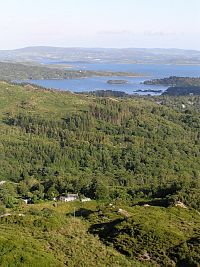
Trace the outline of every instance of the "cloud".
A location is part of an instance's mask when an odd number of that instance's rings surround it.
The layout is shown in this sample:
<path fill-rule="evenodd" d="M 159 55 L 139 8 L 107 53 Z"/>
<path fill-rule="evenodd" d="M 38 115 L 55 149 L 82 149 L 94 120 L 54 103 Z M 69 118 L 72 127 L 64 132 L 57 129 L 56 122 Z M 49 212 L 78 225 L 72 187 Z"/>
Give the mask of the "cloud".
<path fill-rule="evenodd" d="M 125 30 L 122 30 L 118 31 L 102 31 L 98 32 L 99 35 L 103 35 L 118 36 L 143 36 L 150 37 L 165 36 L 182 35 L 183 33 L 170 32 L 160 31 L 147 31 L 137 32 Z"/>
<path fill-rule="evenodd" d="M 132 31 L 122 30 L 120 31 L 101 31 L 97 33 L 100 35 L 133 35 L 133 32 Z"/>
<path fill-rule="evenodd" d="M 142 33 L 143 35 L 148 36 L 170 36 L 177 35 L 177 33 L 175 32 L 171 32 L 157 31 L 146 31 Z"/>

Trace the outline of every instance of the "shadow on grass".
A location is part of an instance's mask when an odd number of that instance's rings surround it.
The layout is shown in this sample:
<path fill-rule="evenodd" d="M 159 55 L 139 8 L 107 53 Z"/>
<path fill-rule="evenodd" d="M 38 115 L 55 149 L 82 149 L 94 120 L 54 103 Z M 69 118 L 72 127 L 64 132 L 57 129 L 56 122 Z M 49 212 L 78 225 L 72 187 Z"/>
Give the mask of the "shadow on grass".
<path fill-rule="evenodd" d="M 74 210 L 74 212 L 71 212 L 66 214 L 67 216 L 82 217 L 86 219 L 92 214 L 95 212 L 93 211 L 88 209 L 82 208 L 81 208 L 77 210 Z"/>

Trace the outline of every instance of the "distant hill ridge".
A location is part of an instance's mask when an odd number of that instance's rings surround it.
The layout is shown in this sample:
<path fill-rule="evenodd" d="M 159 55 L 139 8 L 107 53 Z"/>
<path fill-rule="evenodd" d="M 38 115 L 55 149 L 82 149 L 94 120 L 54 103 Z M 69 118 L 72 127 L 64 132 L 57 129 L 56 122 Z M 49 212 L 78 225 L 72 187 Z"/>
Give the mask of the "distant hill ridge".
<path fill-rule="evenodd" d="M 32 47 L 28 47 L 12 50 L 0 50 L 0 60 L 23 61 L 37 61 L 46 59 L 75 61 L 86 60 L 89 62 L 97 62 L 97 60 L 104 62 L 136 63 L 169 64 L 200 64 L 200 51 L 190 50 L 176 49 L 148 48 L 92 48 L 70 47 L 62 47 L 40 46 L 34 46 Z"/>

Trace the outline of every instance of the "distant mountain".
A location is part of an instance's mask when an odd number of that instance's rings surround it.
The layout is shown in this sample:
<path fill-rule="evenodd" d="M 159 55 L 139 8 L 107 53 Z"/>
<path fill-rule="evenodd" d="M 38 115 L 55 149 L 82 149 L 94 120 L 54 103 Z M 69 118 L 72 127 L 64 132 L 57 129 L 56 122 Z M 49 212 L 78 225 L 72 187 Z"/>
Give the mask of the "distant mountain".
<path fill-rule="evenodd" d="M 200 64 L 200 51 L 191 50 L 173 49 L 163 49 L 157 48 L 153 49 L 137 48 L 126 48 L 122 49 L 112 48 L 67 48 L 57 47 L 39 46 L 34 47 L 28 47 L 20 49 L 12 50 L 0 50 L 0 61 L 7 61 L 28 62 L 32 61 L 46 63 L 52 62 L 63 63 L 82 62 L 95 63 L 100 62 L 109 63 L 107 62 L 116 63 L 139 63 L 150 64 L 148 63 L 157 64 Z"/>

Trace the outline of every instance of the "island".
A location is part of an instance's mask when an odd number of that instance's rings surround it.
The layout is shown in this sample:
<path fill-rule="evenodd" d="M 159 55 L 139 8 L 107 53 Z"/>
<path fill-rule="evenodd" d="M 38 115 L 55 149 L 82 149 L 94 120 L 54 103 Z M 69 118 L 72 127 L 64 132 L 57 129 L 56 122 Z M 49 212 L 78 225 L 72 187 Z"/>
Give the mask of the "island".
<path fill-rule="evenodd" d="M 110 84 L 126 84 L 129 82 L 126 80 L 108 80 L 107 83 Z"/>
<path fill-rule="evenodd" d="M 200 86 L 200 77 L 183 77 L 171 76 L 167 78 L 158 79 L 154 79 L 145 81 L 141 84 L 150 85 L 154 85 L 171 86 Z"/>

